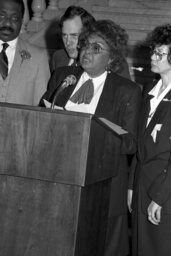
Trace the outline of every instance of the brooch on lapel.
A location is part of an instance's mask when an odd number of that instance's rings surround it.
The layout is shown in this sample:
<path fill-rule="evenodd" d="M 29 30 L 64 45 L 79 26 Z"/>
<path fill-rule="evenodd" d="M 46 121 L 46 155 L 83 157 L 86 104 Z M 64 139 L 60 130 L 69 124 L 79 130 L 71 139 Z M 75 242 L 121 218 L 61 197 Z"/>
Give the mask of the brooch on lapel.
<path fill-rule="evenodd" d="M 29 52 L 26 50 L 20 50 L 19 52 L 22 59 L 21 64 L 22 64 L 24 60 L 28 60 L 31 59 L 31 55 L 30 52 Z"/>
<path fill-rule="evenodd" d="M 171 99 L 165 98 L 164 97 L 162 101 L 169 102 L 171 102 Z"/>
<path fill-rule="evenodd" d="M 153 139 L 154 143 L 156 143 L 157 132 L 159 132 L 161 130 L 162 126 L 162 124 L 156 124 L 151 134 L 151 135 Z"/>

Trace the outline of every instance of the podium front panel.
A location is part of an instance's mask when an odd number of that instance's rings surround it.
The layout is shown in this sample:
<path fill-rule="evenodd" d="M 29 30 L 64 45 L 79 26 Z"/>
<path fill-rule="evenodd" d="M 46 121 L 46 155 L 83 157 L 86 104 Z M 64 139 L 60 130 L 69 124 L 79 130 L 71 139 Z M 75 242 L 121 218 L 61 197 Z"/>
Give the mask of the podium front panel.
<path fill-rule="evenodd" d="M 43 111 L 39 111 L 20 108 L 17 105 L 17 108 L 3 107 L 0 106 L 0 173 L 24 177 L 63 182 L 65 183 L 82 185 L 84 184 L 86 169 L 87 156 L 89 141 L 89 135 L 91 120 L 90 116 L 73 115 L 67 114 L 63 111 L 53 112 Z"/>
<path fill-rule="evenodd" d="M 118 140 L 107 128 L 99 123 L 92 115 L 74 112 L 64 111 L 51 111 L 43 108 L 31 108 L 18 105 L 0 103 L 0 174 L 6 174 L 16 176 L 25 177 L 43 180 L 55 181 L 68 184 L 74 184 L 83 186 L 92 183 L 109 178 L 114 175 L 113 171 L 117 165 L 118 155 L 120 148 Z"/>
<path fill-rule="evenodd" d="M 0 242 L 0 255 L 5 256 L 68 256 L 103 256 L 106 232 L 106 228 L 108 209 L 109 180 L 104 181 L 84 187 L 37 180 L 26 178 L 9 176 L 5 175 L 0 175 L 0 211 L 1 215 L 0 222 L 1 237 Z"/>

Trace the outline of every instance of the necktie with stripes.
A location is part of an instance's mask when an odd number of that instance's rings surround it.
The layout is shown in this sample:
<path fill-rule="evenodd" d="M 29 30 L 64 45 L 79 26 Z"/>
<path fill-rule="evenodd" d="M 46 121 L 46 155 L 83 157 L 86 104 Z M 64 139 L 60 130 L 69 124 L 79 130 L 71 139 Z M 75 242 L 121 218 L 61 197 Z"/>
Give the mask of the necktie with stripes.
<path fill-rule="evenodd" d="M 8 43 L 4 43 L 2 44 L 3 48 L 2 51 L 0 53 L 0 72 L 2 76 L 3 79 L 5 80 L 8 74 L 8 60 L 5 50 L 6 52 L 7 47 L 9 46 Z"/>

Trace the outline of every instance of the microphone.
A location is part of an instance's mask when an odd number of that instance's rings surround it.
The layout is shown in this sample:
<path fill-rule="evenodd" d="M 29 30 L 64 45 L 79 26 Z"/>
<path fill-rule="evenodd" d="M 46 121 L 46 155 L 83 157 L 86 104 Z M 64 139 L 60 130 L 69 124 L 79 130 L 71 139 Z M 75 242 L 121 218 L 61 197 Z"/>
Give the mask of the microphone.
<path fill-rule="evenodd" d="M 70 85 L 74 85 L 77 81 L 76 77 L 74 75 L 70 75 L 66 77 L 59 86 L 56 91 L 51 104 L 51 109 L 54 109 L 55 104 L 56 100 L 56 99 L 61 91 L 66 88 Z"/>

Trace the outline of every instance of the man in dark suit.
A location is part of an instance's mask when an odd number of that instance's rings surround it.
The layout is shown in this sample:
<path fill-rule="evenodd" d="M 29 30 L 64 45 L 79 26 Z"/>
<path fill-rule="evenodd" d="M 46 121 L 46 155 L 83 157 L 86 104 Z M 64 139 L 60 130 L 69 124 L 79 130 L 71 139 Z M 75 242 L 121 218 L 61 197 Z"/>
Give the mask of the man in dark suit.
<path fill-rule="evenodd" d="M 105 256 L 115 255 L 120 256 L 125 256 L 128 252 L 128 237 L 127 214 L 127 205 L 126 200 L 127 196 L 127 181 L 128 171 L 127 154 L 136 152 L 136 134 L 137 122 L 141 100 L 141 90 L 135 83 L 110 71 L 112 65 L 117 66 L 122 59 L 122 55 L 118 45 L 120 40 L 127 41 L 125 32 L 122 28 L 111 21 L 107 20 L 99 20 L 94 23 L 92 27 L 81 36 L 79 44 L 80 48 L 80 66 L 75 67 L 71 66 L 58 68 L 54 71 L 50 80 L 47 92 L 42 96 L 41 105 L 43 105 L 45 100 L 52 102 L 56 94 L 55 105 L 63 107 L 68 110 L 79 111 L 94 114 L 98 116 L 104 117 L 119 125 L 129 133 L 120 137 L 115 137 L 115 142 L 111 141 L 113 149 L 117 143 L 117 147 L 121 150 L 119 156 L 112 156 L 118 158 L 117 175 L 112 179 L 112 183 L 110 197 L 110 201 L 106 242 L 105 247 Z M 63 80 L 71 74 L 75 76 L 78 82 L 65 88 L 61 91 L 58 91 Z M 109 153 L 114 154 L 113 151 Z"/>
<path fill-rule="evenodd" d="M 150 37 L 151 53 L 151 69 L 154 73 L 159 74 L 161 78 L 158 82 L 147 87 L 144 93 L 144 100 L 139 127 L 138 148 L 137 161 L 135 158 L 130 177 L 130 189 L 128 193 L 128 205 L 132 213 L 133 230 L 132 253 L 133 256 L 141 255 L 142 256 L 167 256 L 171 255 L 171 244 L 170 240 L 171 236 L 171 26 L 170 24 L 155 28 Z"/>
<path fill-rule="evenodd" d="M 93 23 L 95 20 L 93 16 L 86 10 L 83 8 L 79 6 L 69 6 L 66 10 L 62 17 L 61 17 L 59 26 L 60 26 L 61 33 L 62 39 L 64 45 L 64 49 L 57 50 L 54 54 L 52 58 L 51 65 L 51 69 L 52 71 L 57 68 L 63 66 L 73 65 L 73 62 L 75 66 L 76 65 L 78 60 L 78 51 L 77 46 L 78 42 L 78 38 L 80 34 L 84 29 L 88 29 L 89 25 Z"/>
<path fill-rule="evenodd" d="M 69 6 L 61 18 L 60 22 L 60 26 L 63 44 L 64 44 L 64 49 L 60 49 L 58 50 L 53 54 L 50 66 L 52 71 L 61 66 L 79 65 L 78 54 L 77 43 L 78 45 L 78 38 L 81 32 L 84 30 L 88 29 L 91 24 L 95 21 L 94 17 L 86 10 L 84 8 L 77 6 Z M 123 58 L 122 66 L 117 70 L 113 70 L 114 72 L 119 74 L 122 76 L 130 79 L 130 75 L 128 65 L 125 58 Z"/>

